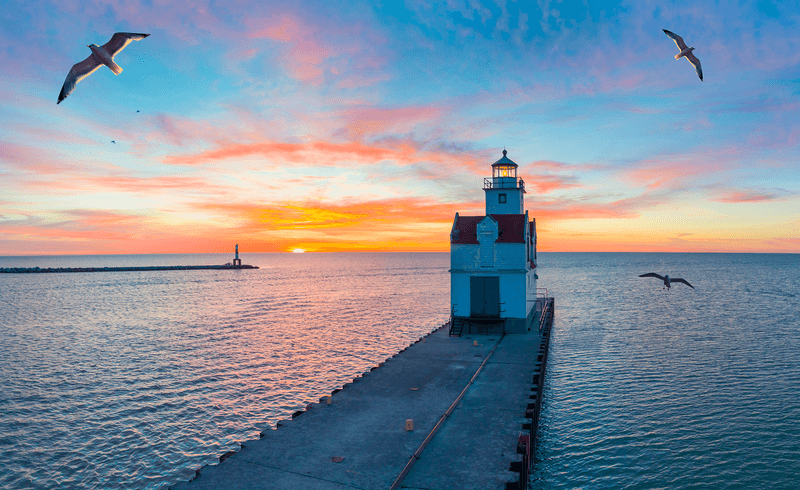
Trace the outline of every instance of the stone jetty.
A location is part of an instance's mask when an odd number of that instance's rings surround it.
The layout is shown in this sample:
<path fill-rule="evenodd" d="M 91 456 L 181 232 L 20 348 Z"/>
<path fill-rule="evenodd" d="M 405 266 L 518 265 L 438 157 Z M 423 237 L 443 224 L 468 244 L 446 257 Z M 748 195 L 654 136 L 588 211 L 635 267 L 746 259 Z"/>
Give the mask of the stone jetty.
<path fill-rule="evenodd" d="M 81 267 L 59 268 L 41 268 L 37 267 L 31 268 L 0 268 L 0 273 L 57 273 L 80 272 L 111 272 L 144 271 L 190 270 L 226 270 L 249 269 L 258 269 L 258 266 L 246 265 L 196 265 L 192 266 L 170 266 L 116 267 Z"/>

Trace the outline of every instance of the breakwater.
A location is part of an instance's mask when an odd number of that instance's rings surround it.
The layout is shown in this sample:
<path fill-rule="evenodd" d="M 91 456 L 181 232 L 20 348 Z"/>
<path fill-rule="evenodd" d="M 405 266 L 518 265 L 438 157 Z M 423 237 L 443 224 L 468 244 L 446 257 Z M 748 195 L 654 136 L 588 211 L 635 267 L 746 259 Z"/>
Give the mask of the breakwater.
<path fill-rule="evenodd" d="M 173 489 L 260 488 L 265 485 L 273 489 L 316 488 L 354 488 L 501 489 L 506 490 L 526 488 L 533 457 L 533 441 L 537 428 L 552 317 L 552 297 L 544 299 L 542 321 L 527 334 L 504 334 L 451 337 L 445 324 L 336 390 L 263 431 L 259 439 L 244 442 L 238 450 L 222 454 L 217 465 L 206 465 L 196 471 L 193 480 L 169 486 Z"/>
<path fill-rule="evenodd" d="M 123 267 L 80 267 L 58 268 L 41 268 L 37 267 L 29 268 L 0 268 L 0 273 L 58 273 L 81 272 L 116 272 L 139 271 L 155 271 L 178 270 L 226 270 L 231 269 L 235 270 L 242 269 L 258 269 L 258 266 L 246 265 L 196 265 L 194 266 L 145 266 Z"/>

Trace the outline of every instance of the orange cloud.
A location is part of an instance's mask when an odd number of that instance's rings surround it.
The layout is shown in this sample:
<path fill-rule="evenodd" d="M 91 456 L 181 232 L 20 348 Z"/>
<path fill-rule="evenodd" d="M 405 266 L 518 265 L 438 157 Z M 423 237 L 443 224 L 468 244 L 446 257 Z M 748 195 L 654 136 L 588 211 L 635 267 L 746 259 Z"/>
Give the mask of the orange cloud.
<path fill-rule="evenodd" d="M 283 204 L 277 205 L 198 203 L 194 208 L 219 213 L 233 220 L 240 219 L 248 226 L 260 229 L 280 230 L 302 228 L 335 228 L 359 224 L 372 225 L 379 223 L 391 225 L 395 223 L 432 222 L 451 222 L 456 211 L 483 209 L 483 202 L 457 203 L 442 203 L 430 198 L 403 197 L 357 202 L 328 203 L 309 201 L 302 203 Z"/>
<path fill-rule="evenodd" d="M 195 207 L 198 211 L 218 216 L 230 225 L 226 232 L 230 235 L 255 237 L 267 234 L 273 239 L 272 247 L 277 245 L 282 252 L 297 248 L 314 251 L 356 250 L 389 251 L 417 250 L 444 251 L 449 250 L 449 230 L 456 211 L 472 213 L 482 212 L 483 203 L 441 203 L 429 198 L 391 198 L 361 202 L 324 203 L 311 201 L 281 205 L 233 204 L 199 203 Z"/>

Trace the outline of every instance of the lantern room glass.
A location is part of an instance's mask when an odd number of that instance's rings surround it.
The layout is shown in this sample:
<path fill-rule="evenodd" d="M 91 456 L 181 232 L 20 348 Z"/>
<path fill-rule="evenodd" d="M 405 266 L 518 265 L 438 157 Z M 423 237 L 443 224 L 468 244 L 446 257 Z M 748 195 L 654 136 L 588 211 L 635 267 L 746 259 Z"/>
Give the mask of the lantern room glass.
<path fill-rule="evenodd" d="M 498 165 L 493 167 L 493 178 L 511 178 L 516 179 L 516 166 L 508 165 Z"/>

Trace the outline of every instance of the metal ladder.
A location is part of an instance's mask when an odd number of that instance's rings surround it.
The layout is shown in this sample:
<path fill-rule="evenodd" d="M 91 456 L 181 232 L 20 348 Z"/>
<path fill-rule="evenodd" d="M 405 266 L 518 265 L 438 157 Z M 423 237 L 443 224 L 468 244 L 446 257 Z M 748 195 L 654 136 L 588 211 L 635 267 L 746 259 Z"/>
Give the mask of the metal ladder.
<path fill-rule="evenodd" d="M 450 325 L 449 336 L 461 337 L 464 325 L 464 320 L 462 319 L 451 318 Z"/>

